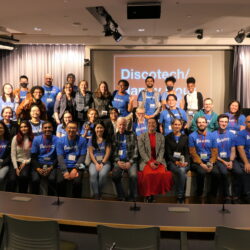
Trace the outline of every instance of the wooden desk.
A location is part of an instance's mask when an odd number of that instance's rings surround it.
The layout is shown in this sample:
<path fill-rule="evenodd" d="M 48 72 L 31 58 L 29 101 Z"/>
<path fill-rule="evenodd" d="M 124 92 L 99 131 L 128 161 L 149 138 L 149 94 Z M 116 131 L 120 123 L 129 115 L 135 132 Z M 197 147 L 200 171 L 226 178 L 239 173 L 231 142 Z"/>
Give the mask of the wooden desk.
<path fill-rule="evenodd" d="M 188 249 L 185 247 L 187 239 L 186 232 L 215 232 L 216 226 L 225 226 L 246 229 L 250 229 L 250 218 L 249 214 L 250 208 L 248 205 L 227 205 L 226 207 L 230 210 L 231 214 L 223 214 L 218 212 L 223 205 L 211 204 L 190 204 L 186 205 L 157 203 L 137 203 L 141 207 L 141 211 L 130 211 L 130 207 L 133 203 L 128 202 L 106 201 L 100 201 L 84 199 L 60 198 L 65 202 L 60 206 L 54 206 L 50 204 L 57 199 L 55 197 L 41 196 L 35 195 L 0 192 L 0 214 L 7 214 L 22 219 L 47 220 L 56 220 L 59 224 L 81 226 L 95 227 L 100 224 L 105 225 L 131 228 L 140 227 L 155 226 L 159 227 L 161 231 L 175 231 L 182 232 L 181 237 L 183 245 L 182 249 Z M 185 213 L 169 212 L 167 207 L 177 207 L 180 206 L 190 208 L 190 212 Z M 33 198 L 28 202 L 16 201 L 10 200 L 16 196 L 21 196 Z"/>

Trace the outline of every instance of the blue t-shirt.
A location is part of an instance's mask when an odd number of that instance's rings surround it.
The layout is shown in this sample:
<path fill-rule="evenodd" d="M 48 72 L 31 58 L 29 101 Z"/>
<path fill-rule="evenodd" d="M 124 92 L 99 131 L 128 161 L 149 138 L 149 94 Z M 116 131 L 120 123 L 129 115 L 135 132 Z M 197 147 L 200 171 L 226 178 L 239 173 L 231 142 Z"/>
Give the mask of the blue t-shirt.
<path fill-rule="evenodd" d="M 245 129 L 246 130 L 243 130 L 239 131 L 237 136 L 236 139 L 236 146 L 244 146 L 245 153 L 248 159 L 250 159 L 250 132 Z"/>
<path fill-rule="evenodd" d="M 29 91 L 20 91 L 20 99 L 19 103 L 20 103 L 25 99 L 28 92 Z"/>
<path fill-rule="evenodd" d="M 148 131 L 148 129 L 147 118 L 146 120 L 145 118 L 143 123 L 139 123 L 137 122 L 133 123 L 133 132 L 138 136 Z"/>
<path fill-rule="evenodd" d="M 214 137 L 216 140 L 218 151 L 218 156 L 223 159 L 230 158 L 231 152 L 231 148 L 235 146 L 235 142 L 236 138 L 234 134 L 229 131 L 226 130 L 225 133 L 219 133 L 219 131 L 215 131 L 212 133 Z"/>
<path fill-rule="evenodd" d="M 57 94 L 61 91 L 60 90 L 58 87 L 54 86 L 48 86 L 44 85 L 43 87 L 44 91 L 44 94 L 41 100 L 45 104 L 46 108 L 48 114 L 53 114 L 54 110 L 54 106 L 56 99 Z"/>
<path fill-rule="evenodd" d="M 5 150 L 6 150 L 8 146 L 8 142 L 5 140 L 1 140 L 0 143 L 0 158 L 1 160 L 3 156 L 5 152 Z"/>
<path fill-rule="evenodd" d="M 246 117 L 244 115 L 240 115 L 238 118 L 238 121 L 236 121 L 235 117 L 233 116 L 235 115 L 233 115 L 228 112 L 226 113 L 225 114 L 229 116 L 229 122 L 227 128 L 227 130 L 231 131 L 232 133 L 237 134 L 240 130 L 240 126 L 245 126 L 245 121 Z"/>
<path fill-rule="evenodd" d="M 96 124 L 92 123 L 88 126 L 90 126 L 90 128 L 87 133 L 86 137 L 91 137 L 92 135 L 92 131 L 94 127 L 94 125 Z M 85 125 L 89 123 L 90 122 L 85 122 L 82 127 L 82 129 L 80 133 L 80 135 L 83 135 L 85 132 Z"/>
<path fill-rule="evenodd" d="M 145 101 L 144 108 L 146 112 L 146 115 L 153 115 L 155 112 L 157 108 L 156 103 L 155 97 L 154 96 L 154 92 L 150 92 L 146 91 L 145 94 L 146 94 L 145 99 L 146 97 Z M 138 96 L 138 103 L 139 101 L 142 102 L 143 100 L 143 94 L 142 94 L 143 92 L 141 91 Z"/>
<path fill-rule="evenodd" d="M 87 141 L 85 138 L 78 136 L 77 135 L 75 140 L 70 140 L 69 141 L 68 136 L 63 136 L 65 137 L 58 138 L 57 145 L 57 154 L 58 156 L 61 155 L 64 157 L 65 165 L 66 163 L 67 168 L 74 168 L 77 162 L 78 158 L 82 155 L 86 155 L 87 151 Z"/>
<path fill-rule="evenodd" d="M 196 131 L 189 135 L 189 147 L 195 147 L 196 149 L 197 154 L 198 154 L 203 162 L 208 162 L 211 157 L 211 149 L 213 148 L 217 148 L 217 145 L 216 140 L 212 133 L 207 131 L 205 136 L 200 134 Z"/>
<path fill-rule="evenodd" d="M 93 153 L 97 161 L 102 161 L 102 160 L 104 157 L 106 153 L 106 143 L 104 140 L 102 143 L 98 143 L 98 148 L 96 148 L 92 147 L 95 149 L 93 149 Z M 90 139 L 88 143 L 88 147 L 93 146 L 93 145 L 92 144 L 92 139 Z"/>
<path fill-rule="evenodd" d="M 117 92 L 114 97 L 112 101 L 112 105 L 113 107 L 118 109 L 119 113 L 119 116 L 124 117 L 128 115 L 129 114 L 128 109 L 129 99 L 129 95 L 130 94 L 126 93 L 123 95 L 119 95 L 118 92 Z"/>
<path fill-rule="evenodd" d="M 126 138 L 125 134 L 119 134 L 119 147 L 118 145 L 119 150 L 118 152 L 120 160 L 122 161 L 126 161 L 127 159 L 127 151 L 126 142 Z"/>
<path fill-rule="evenodd" d="M 168 110 L 163 110 L 160 114 L 159 124 L 163 124 L 164 128 L 164 135 L 167 135 L 172 132 L 171 122 L 172 122 L 174 118 L 173 117 L 169 112 Z M 186 121 L 187 121 L 187 119 L 186 112 L 183 110 L 179 108 L 177 110 L 177 108 L 173 110 L 171 110 L 175 118 L 182 119 Z M 178 111 L 179 109 L 179 113 Z"/>
<path fill-rule="evenodd" d="M 57 127 L 56 133 L 60 133 L 61 135 L 61 137 L 66 136 L 66 134 L 67 134 L 65 129 L 63 128 L 63 124 L 59 124 Z"/>
<path fill-rule="evenodd" d="M 207 120 L 207 124 L 209 124 L 211 120 L 212 116 L 212 114 L 205 114 L 204 112 L 204 115 Z"/>
<path fill-rule="evenodd" d="M 41 121 L 37 124 L 35 124 L 30 121 L 29 121 L 31 125 L 32 129 L 32 134 L 33 132 L 34 136 L 42 135 L 42 125 L 44 122 L 43 120 L 39 120 Z"/>
<path fill-rule="evenodd" d="M 53 164 L 53 162 L 56 158 L 56 147 L 58 138 L 56 136 L 52 135 L 50 139 L 46 139 L 43 134 L 35 137 L 32 143 L 31 153 L 33 154 L 37 154 L 38 160 L 39 163 L 45 165 L 43 164 L 49 165 Z"/>

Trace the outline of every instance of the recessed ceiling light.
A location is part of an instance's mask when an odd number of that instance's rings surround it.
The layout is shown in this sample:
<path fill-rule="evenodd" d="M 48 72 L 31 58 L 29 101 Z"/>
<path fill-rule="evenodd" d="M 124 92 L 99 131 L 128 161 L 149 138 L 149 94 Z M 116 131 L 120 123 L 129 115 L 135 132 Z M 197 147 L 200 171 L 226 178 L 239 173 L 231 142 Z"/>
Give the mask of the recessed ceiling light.
<path fill-rule="evenodd" d="M 73 21 L 72 26 L 77 27 L 81 25 L 81 23 L 79 22 L 74 22 Z"/>
<path fill-rule="evenodd" d="M 42 32 L 42 28 L 38 27 L 34 27 L 34 31 L 40 32 L 41 30 Z"/>
<path fill-rule="evenodd" d="M 216 29 L 216 32 L 220 33 L 218 32 L 223 32 L 223 29 Z"/>
<path fill-rule="evenodd" d="M 143 28 L 139 28 L 138 31 L 140 32 L 144 32 L 146 30 Z"/>
<path fill-rule="evenodd" d="M 191 15 L 187 15 L 187 18 L 191 18 L 192 16 Z"/>

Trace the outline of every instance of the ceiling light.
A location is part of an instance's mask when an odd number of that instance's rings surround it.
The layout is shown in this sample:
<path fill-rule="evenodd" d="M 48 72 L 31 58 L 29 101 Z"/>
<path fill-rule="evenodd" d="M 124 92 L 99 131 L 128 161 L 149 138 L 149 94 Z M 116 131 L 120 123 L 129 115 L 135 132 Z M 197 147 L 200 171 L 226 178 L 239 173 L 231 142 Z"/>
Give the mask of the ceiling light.
<path fill-rule="evenodd" d="M 15 46 L 14 45 L 14 44 L 7 42 L 0 41 L 0 49 L 5 50 L 13 50 Z"/>
<path fill-rule="evenodd" d="M 146 30 L 143 28 L 139 28 L 138 31 L 140 32 L 144 32 Z"/>
<path fill-rule="evenodd" d="M 118 32 L 117 28 L 113 33 L 113 38 L 114 38 L 116 42 L 118 42 L 122 40 L 122 35 Z"/>
<path fill-rule="evenodd" d="M 203 29 L 197 29 L 195 32 L 196 36 L 197 34 L 197 39 L 202 39 L 203 37 Z"/>
<path fill-rule="evenodd" d="M 38 27 L 34 27 L 34 31 L 41 32 L 42 30 L 42 28 Z"/>
<path fill-rule="evenodd" d="M 245 30 L 241 29 L 238 33 L 235 38 L 234 38 L 237 43 L 242 43 L 245 38 L 246 34 L 245 35 Z"/>
<path fill-rule="evenodd" d="M 112 36 L 113 34 L 113 32 L 110 26 L 110 23 L 105 23 L 107 24 L 103 25 L 104 31 L 103 31 L 106 37 L 107 36 Z"/>

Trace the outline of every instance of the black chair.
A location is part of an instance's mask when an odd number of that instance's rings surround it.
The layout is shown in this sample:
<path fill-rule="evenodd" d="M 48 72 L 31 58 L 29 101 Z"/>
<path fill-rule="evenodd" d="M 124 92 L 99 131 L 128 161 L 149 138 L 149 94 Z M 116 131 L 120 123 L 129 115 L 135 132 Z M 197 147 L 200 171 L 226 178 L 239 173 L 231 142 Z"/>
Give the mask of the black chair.
<path fill-rule="evenodd" d="M 250 248 L 250 231 L 248 230 L 243 230 L 225 227 L 218 227 L 216 228 L 215 237 L 215 249 L 218 250 L 249 250 Z"/>
<path fill-rule="evenodd" d="M 131 249 L 136 250 L 156 250 L 160 249 L 160 232 L 159 228 L 155 227 L 145 228 L 132 229 L 118 228 L 109 227 L 101 225 L 98 225 L 97 230 L 98 234 L 98 238 L 99 250 L 116 249 L 123 250 L 127 250 Z"/>
<path fill-rule="evenodd" d="M 4 215 L 4 249 L 9 250 L 17 249 L 20 250 L 31 250 L 35 249 L 37 250 L 41 249 L 45 250 L 46 249 L 55 250 L 64 249 L 73 250 L 77 249 L 76 245 L 72 242 L 62 241 L 60 243 L 59 236 L 59 224 L 55 221 L 29 221 L 16 219 L 8 216 Z"/>

